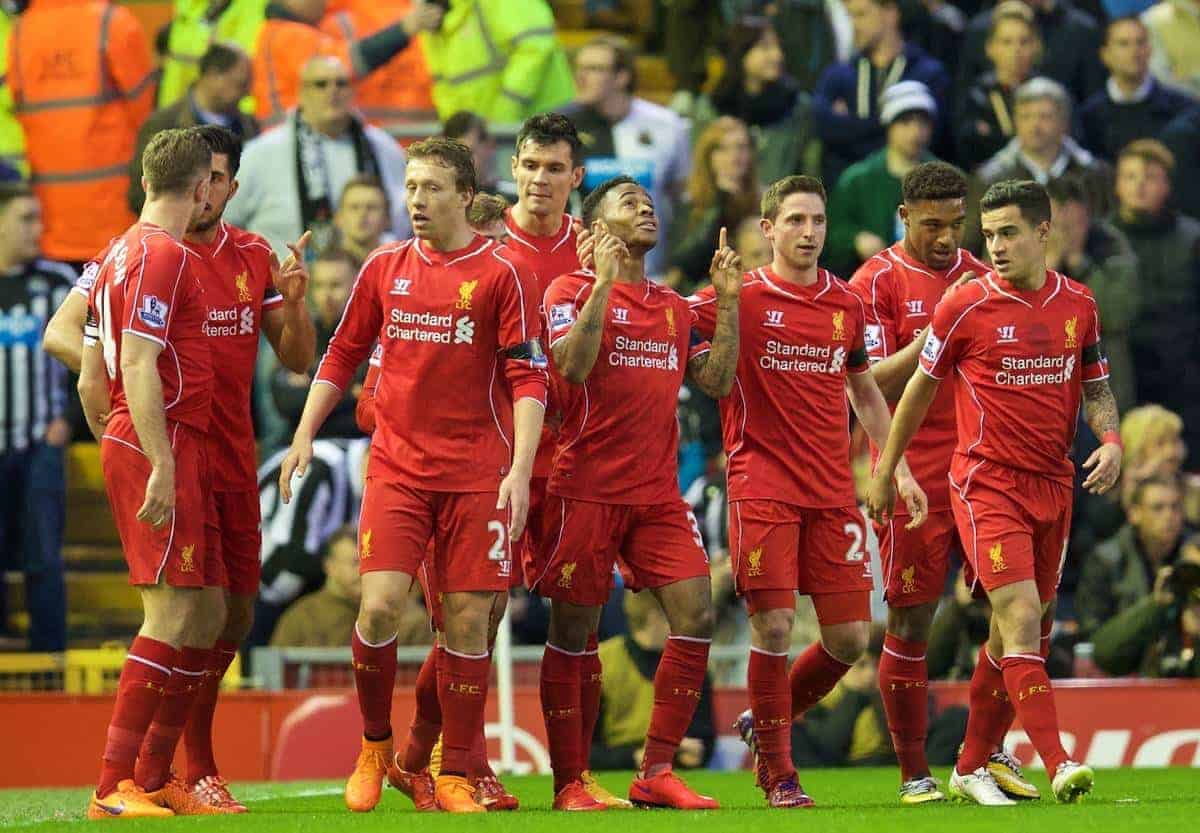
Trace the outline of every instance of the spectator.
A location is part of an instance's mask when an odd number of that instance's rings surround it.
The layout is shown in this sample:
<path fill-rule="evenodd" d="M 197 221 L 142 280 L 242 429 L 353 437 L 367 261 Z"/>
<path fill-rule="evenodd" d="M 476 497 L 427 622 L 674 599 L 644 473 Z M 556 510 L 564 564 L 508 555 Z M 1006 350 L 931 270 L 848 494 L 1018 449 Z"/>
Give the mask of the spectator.
<path fill-rule="evenodd" d="M 66 370 L 41 349 L 42 334 L 47 321 L 70 291 L 76 274 L 66 265 L 40 258 L 39 240 L 42 230 L 40 205 L 27 185 L 18 182 L 0 185 L 0 347 L 0 380 L 5 394 L 0 399 L 0 525 L 0 576 L 5 569 L 19 570 L 23 573 L 26 609 L 30 617 L 29 648 L 37 652 L 66 650 L 66 603 L 62 546 L 65 512 L 64 448 L 72 437 L 66 414 L 70 385 Z M 4 605 L 0 600 L 0 626 L 5 622 Z"/>
<path fill-rule="evenodd" d="M 751 217 L 744 220 L 737 228 L 733 245 L 741 260 L 743 268 L 748 271 L 767 265 L 771 260 L 771 250 L 770 245 L 762 231 L 759 218 Z"/>
<path fill-rule="evenodd" d="M 146 197 L 142 182 L 142 153 L 152 137 L 161 130 L 209 124 L 215 124 L 229 129 L 244 142 L 259 133 L 256 121 L 239 110 L 239 102 L 250 90 L 250 59 L 238 46 L 214 42 L 200 59 L 198 77 L 185 96 L 170 105 L 151 114 L 138 131 L 134 155 L 130 162 L 128 198 L 130 208 L 136 214 L 140 212 Z"/>
<path fill-rule="evenodd" d="M 760 177 L 765 182 L 772 182 L 795 173 L 817 173 L 819 145 L 815 138 L 811 99 L 786 72 L 785 57 L 778 32 L 765 18 L 752 18 L 731 26 L 727 39 L 725 71 L 711 97 L 702 96 L 696 104 L 693 135 L 700 136 L 708 124 L 719 115 L 735 117 L 749 127 L 753 139 Z"/>
<path fill-rule="evenodd" d="M 1177 478 L 1181 476 L 1188 449 L 1183 437 L 1183 420 L 1176 414 L 1159 405 L 1151 404 L 1137 407 L 1124 412 L 1121 422 L 1121 438 L 1125 449 L 1122 465 L 1123 494 L 1127 504 L 1131 495 L 1132 487 L 1149 477 Z"/>
<path fill-rule="evenodd" d="M 138 21 L 128 7 L 103 0 L 33 0 L 9 38 L 8 86 L 26 141 L 26 154 L 34 190 L 43 210 L 44 228 L 41 247 L 46 256 L 80 266 L 135 221 L 126 204 L 129 165 L 138 129 L 150 114 L 153 104 L 153 79 L 149 46 Z"/>
<path fill-rule="evenodd" d="M 1112 675 L 1136 673 L 1148 677 L 1200 677 L 1200 653 L 1194 649 L 1200 638 L 1200 540 L 1193 538 L 1187 542 L 1177 563 L 1160 571 L 1155 580 L 1153 591 L 1119 613 L 1094 633 L 1094 659 L 1098 667 Z"/>
<path fill-rule="evenodd" d="M 970 680 L 973 675 L 981 644 L 988 639 L 992 612 L 990 604 L 984 594 L 977 598 L 965 576 L 965 572 L 960 570 L 953 583 L 953 591 L 941 600 L 932 623 L 926 654 L 929 680 Z"/>
<path fill-rule="evenodd" d="M 601 693 L 601 707 L 594 734 L 590 758 L 591 766 L 598 770 L 640 768 L 646 734 L 655 697 L 654 678 L 669 631 L 668 624 L 652 593 L 625 593 L 624 608 L 629 631 L 626 635 L 613 637 L 599 644 L 599 654 L 604 670 Z M 713 714 L 712 681 L 707 674 L 700 695 L 700 702 L 676 754 L 674 765 L 689 770 L 705 766 L 712 757 L 716 736 Z"/>
<path fill-rule="evenodd" d="M 303 68 L 299 108 L 283 124 L 250 141 L 245 147 L 240 188 L 227 207 L 226 221 L 263 235 L 273 246 L 281 260 L 289 254 L 285 245 L 309 229 L 314 233 L 309 249 L 319 251 L 332 243 L 334 202 L 352 176 L 367 174 L 380 180 L 388 194 L 391 211 L 390 231 L 398 237 L 407 237 L 411 229 L 404 206 L 405 154 L 398 144 L 381 129 L 363 123 L 353 111 L 349 72 L 335 57 L 316 57 Z"/>
<path fill-rule="evenodd" d="M 500 185 L 495 163 L 496 147 L 496 139 L 490 134 L 486 121 L 475 113 L 468 111 L 459 111 L 445 120 L 441 134 L 447 138 L 456 139 L 471 148 L 476 176 L 477 193 L 481 192 L 499 195 L 506 190 L 508 196 L 515 198 L 515 188 L 511 186 L 507 189 Z"/>
<path fill-rule="evenodd" d="M 307 84 L 305 72 L 311 61 L 320 56 L 329 57 L 352 69 L 356 81 L 386 65 L 397 54 L 409 48 L 414 36 L 437 26 L 442 19 L 442 10 L 438 4 L 422 4 L 410 14 L 361 40 L 353 41 L 331 36 L 317 28 L 326 12 L 327 0 L 273 0 L 267 4 L 265 18 L 259 26 L 253 49 L 253 94 L 256 106 L 255 115 L 263 126 L 272 127 L 284 121 L 288 111 L 303 99 L 303 89 Z"/>
<path fill-rule="evenodd" d="M 339 529 L 326 543 L 322 564 L 325 580 L 321 588 L 294 601 L 281 616 L 270 639 L 270 645 L 274 647 L 343 647 L 350 639 L 357 616 L 361 594 L 361 578 L 359 571 L 357 532 L 353 526 L 348 525 Z"/>
<path fill-rule="evenodd" d="M 757 216 L 760 192 L 755 164 L 752 140 L 745 124 L 732 117 L 723 116 L 710 123 L 700 135 L 693 151 L 692 170 L 688 180 L 686 199 L 678 209 L 671 232 L 671 267 L 679 279 L 668 282 L 687 295 L 696 283 L 706 280 L 722 227 L 731 234 L 744 219 Z"/>
<path fill-rule="evenodd" d="M 348 180 L 342 190 L 333 222 L 337 232 L 337 246 L 347 251 L 361 263 L 378 246 L 394 239 L 388 229 L 390 222 L 390 212 L 388 194 L 378 179 L 367 175 L 359 175 Z"/>
<path fill-rule="evenodd" d="M 468 222 L 476 233 L 502 244 L 507 240 L 508 232 L 505 220 L 510 204 L 502 197 L 485 193 L 476 193 L 468 210 Z"/>
<path fill-rule="evenodd" d="M 827 260 L 836 273 L 851 275 L 859 265 L 903 236 L 903 228 L 897 212 L 902 199 L 902 180 L 907 173 L 919 164 L 932 158 L 928 149 L 937 115 L 937 104 L 927 88 L 918 81 L 902 81 L 888 88 L 881 103 L 880 120 L 887 130 L 885 147 L 845 170 L 830 197 Z"/>
<path fill-rule="evenodd" d="M 1175 179 L 1180 182 L 1193 183 L 1200 182 L 1200 103 L 1177 115 L 1162 131 L 1161 138 L 1174 155 L 1176 165 Z M 1193 219 L 1200 220 L 1200 188 L 1182 188 L 1174 196 L 1174 204 L 1181 211 Z"/>
<path fill-rule="evenodd" d="M 1112 223 L 1127 236 L 1138 258 L 1141 311 L 1130 330 L 1134 364 L 1137 371 L 1138 401 L 1158 403 L 1181 415 L 1184 423 L 1184 435 L 1190 450 L 1189 462 L 1195 466 L 1200 445 L 1200 266 L 1200 221 L 1181 216 L 1168 207 L 1174 164 L 1171 154 L 1158 140 L 1139 140 L 1126 147 L 1118 157 L 1116 191 L 1118 207 Z"/>
<path fill-rule="evenodd" d="M 1142 20 L 1150 31 L 1152 52 L 1151 65 L 1156 76 L 1168 84 L 1176 87 L 1195 98 L 1200 98 L 1200 2 L 1196 0 L 1162 0 L 1142 14 Z"/>
<path fill-rule="evenodd" d="M 392 56 L 385 64 L 354 82 L 355 98 L 359 110 L 368 122 L 381 126 L 434 120 L 436 116 L 432 95 L 432 81 L 422 49 L 416 43 L 410 48 L 404 48 Z M 437 30 L 444 12 L 443 4 L 426 0 L 330 0 L 319 28 L 327 34 L 351 42 L 385 29 L 399 19 L 408 34 Z"/>
<path fill-rule="evenodd" d="M 634 55 L 624 41 L 611 36 L 600 36 L 579 49 L 574 58 L 577 94 L 575 102 L 562 110 L 575 124 L 584 146 L 584 164 L 586 171 L 581 188 L 583 195 L 599 184 L 618 174 L 630 175 L 650 193 L 663 228 L 671 228 L 675 205 L 683 193 L 690 166 L 690 138 L 688 124 L 673 111 L 633 95 L 636 85 Z M 646 256 L 646 273 L 654 279 L 662 279 L 667 269 L 667 246 L 658 246 Z"/>
<path fill-rule="evenodd" d="M 1111 163 L 1123 147 L 1137 139 L 1157 136 L 1172 118 L 1190 105 L 1191 101 L 1187 96 L 1160 83 L 1150 72 L 1150 47 L 1148 30 L 1137 17 L 1115 19 L 1107 25 L 1101 57 L 1109 72 L 1105 88 L 1088 99 L 1081 108 L 1082 142 L 1091 151 Z"/>
<path fill-rule="evenodd" d="M 853 23 L 855 53 L 850 62 L 831 65 L 820 78 L 815 97 L 815 113 L 818 133 L 824 144 L 823 175 L 826 182 L 835 182 L 848 166 L 862 159 L 885 144 L 885 131 L 879 120 L 879 110 L 884 90 L 903 80 L 921 81 L 929 89 L 943 114 L 947 112 L 949 78 L 943 66 L 914 44 L 905 42 L 900 27 L 900 9 L 897 0 L 847 0 L 845 5 Z"/>
<path fill-rule="evenodd" d="M 980 167 L 968 203 L 969 218 L 965 246 L 977 251 L 980 241 L 978 215 L 978 204 L 984 188 L 995 182 L 1008 179 L 1033 180 L 1044 185 L 1053 179 L 1071 175 L 1083 185 L 1092 215 L 1105 216 L 1109 210 L 1111 187 L 1111 172 L 1107 164 L 1097 159 L 1068 135 L 1071 122 L 1071 101 L 1064 86 L 1050 79 L 1039 77 L 1026 82 L 1017 90 L 1014 111 L 1015 137 Z"/>
<path fill-rule="evenodd" d="M 246 641 L 246 648 L 268 644 L 279 619 L 288 606 L 299 596 L 319 589 L 325 580 L 321 558 L 327 543 L 336 532 L 358 516 L 364 482 L 369 439 L 354 440 L 318 440 L 313 445 L 313 457 L 304 474 L 293 480 L 291 503 L 283 504 L 278 489 L 281 466 L 288 449 L 281 449 L 264 462 L 258 472 L 258 486 L 263 520 L 262 573 L 252 630 Z"/>
<path fill-rule="evenodd" d="M 992 10 L 985 48 L 985 52 L 992 69 L 972 81 L 961 100 L 955 130 L 958 163 L 966 170 L 973 170 L 1005 146 L 1013 138 L 1015 130 L 1013 112 L 1015 95 L 1018 88 L 1033 77 L 1034 68 L 1042 56 L 1042 43 L 1033 12 L 1023 0 L 1004 0 Z"/>
<path fill-rule="evenodd" d="M 1104 343 L 1110 369 L 1110 385 L 1122 413 L 1136 401 L 1135 368 L 1130 345 L 1131 331 L 1141 303 L 1137 271 L 1137 261 L 1129 242 L 1124 235 L 1105 219 L 1092 217 L 1083 186 L 1072 176 L 1050 181 L 1047 187 L 1051 199 L 1052 219 L 1046 254 L 1047 268 L 1061 272 L 1089 287 L 1095 296 L 1100 312 Z"/>
<path fill-rule="evenodd" d="M 171 20 L 159 30 L 155 40 L 155 51 L 159 61 L 159 76 L 156 107 L 166 108 L 183 98 L 198 76 L 200 61 L 210 46 L 217 41 L 237 46 L 248 54 L 253 53 L 259 32 L 263 25 L 266 5 L 262 0 L 175 0 Z M 247 98 L 243 103 L 251 111 L 253 100 Z"/>
<path fill-rule="evenodd" d="M 1183 494 L 1177 479 L 1154 475 L 1142 479 L 1132 488 L 1127 508 L 1127 520 L 1115 535 L 1099 544 L 1083 562 L 1075 602 L 1080 637 L 1086 639 L 1111 618 L 1151 593 L 1159 573 L 1175 562 L 1184 539 Z"/>
<path fill-rule="evenodd" d="M 1074 99 L 1082 101 L 1103 87 L 1105 78 L 1104 69 L 1098 57 L 1101 44 L 1101 32 L 1095 17 L 1081 10 L 1070 0 L 1024 0 L 1033 10 L 1044 48 L 1040 74 L 1058 82 L 1068 90 Z M 967 26 L 965 39 L 962 44 L 955 87 L 963 92 L 987 69 L 986 42 L 991 20 L 991 9 L 977 13 Z"/>
<path fill-rule="evenodd" d="M 433 97 L 440 119 L 462 110 L 473 110 L 490 123 L 514 123 L 540 112 L 556 110 L 571 99 L 573 91 L 569 64 L 554 31 L 554 17 L 546 0 L 446 0 L 447 10 L 441 26 L 422 35 L 422 46 L 434 82 Z"/>
<path fill-rule="evenodd" d="M 327 249 L 317 256 L 310 269 L 309 296 L 314 315 L 313 319 L 316 332 L 316 354 L 318 358 L 308 373 L 298 374 L 278 365 L 271 376 L 271 393 L 275 408 L 287 424 L 286 435 L 291 436 L 298 424 L 314 374 L 340 321 L 351 292 L 360 264 L 355 256 L 343 249 Z M 317 433 L 319 438 L 355 438 L 363 436 L 354 419 L 358 396 L 368 368 L 364 365 L 355 377 L 354 385 L 347 390 Z"/>
<path fill-rule="evenodd" d="M 883 644 L 884 633 L 878 625 L 873 627 L 867 650 L 828 695 L 806 713 L 803 720 L 792 723 L 792 759 L 797 768 L 881 765 L 896 761 L 878 688 L 877 667 Z"/>

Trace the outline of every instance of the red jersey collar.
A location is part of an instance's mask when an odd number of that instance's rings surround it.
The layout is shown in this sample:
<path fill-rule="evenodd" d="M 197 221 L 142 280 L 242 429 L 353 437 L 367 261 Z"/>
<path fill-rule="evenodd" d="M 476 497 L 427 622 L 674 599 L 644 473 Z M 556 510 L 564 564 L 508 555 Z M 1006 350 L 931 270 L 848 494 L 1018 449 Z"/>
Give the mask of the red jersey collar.
<path fill-rule="evenodd" d="M 961 248 L 957 249 L 955 259 L 950 267 L 944 270 L 936 270 L 926 264 L 915 259 L 904 248 L 903 241 L 899 241 L 885 251 L 889 257 L 903 264 L 908 268 L 941 280 L 950 280 L 950 276 L 959 268 L 963 260 L 963 252 Z"/>
<path fill-rule="evenodd" d="M 430 265 L 441 265 L 448 266 L 482 252 L 492 245 L 494 242 L 475 233 L 468 245 L 460 249 L 446 252 L 437 251 L 427 246 L 424 241 L 418 238 L 414 238 L 414 250 L 423 261 Z"/>
<path fill-rule="evenodd" d="M 569 240 L 573 217 L 569 214 L 563 213 L 559 229 L 549 235 L 544 236 L 532 234 L 523 230 L 518 224 L 512 214 L 514 208 L 510 206 L 505 212 L 505 225 L 510 238 L 539 252 L 554 252 Z"/>
<path fill-rule="evenodd" d="M 987 278 L 992 287 L 1001 293 L 1031 307 L 1036 306 L 1043 307 L 1062 290 L 1064 279 L 1060 273 L 1051 270 L 1046 270 L 1046 280 L 1043 286 L 1037 291 L 1018 289 L 1000 276 L 994 270 L 988 272 Z"/>
<path fill-rule="evenodd" d="M 757 273 L 764 281 L 771 290 L 777 293 L 800 300 L 814 300 L 828 291 L 831 285 L 831 274 L 823 268 L 818 267 L 818 274 L 817 279 L 813 284 L 804 286 L 787 281 L 779 276 L 768 266 L 763 266 Z"/>

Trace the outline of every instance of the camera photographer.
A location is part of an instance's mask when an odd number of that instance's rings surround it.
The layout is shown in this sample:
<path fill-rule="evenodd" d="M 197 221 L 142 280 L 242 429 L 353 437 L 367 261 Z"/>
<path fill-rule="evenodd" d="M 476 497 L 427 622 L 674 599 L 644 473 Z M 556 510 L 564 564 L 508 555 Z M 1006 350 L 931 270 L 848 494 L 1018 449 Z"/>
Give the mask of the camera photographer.
<path fill-rule="evenodd" d="M 1200 677 L 1200 661 L 1195 650 L 1200 643 L 1200 535 L 1194 535 L 1185 542 L 1179 559 L 1175 564 L 1159 568 L 1152 593 L 1112 618 L 1094 633 L 1094 661 L 1100 669 L 1111 675 L 1138 674 L 1149 677 Z"/>

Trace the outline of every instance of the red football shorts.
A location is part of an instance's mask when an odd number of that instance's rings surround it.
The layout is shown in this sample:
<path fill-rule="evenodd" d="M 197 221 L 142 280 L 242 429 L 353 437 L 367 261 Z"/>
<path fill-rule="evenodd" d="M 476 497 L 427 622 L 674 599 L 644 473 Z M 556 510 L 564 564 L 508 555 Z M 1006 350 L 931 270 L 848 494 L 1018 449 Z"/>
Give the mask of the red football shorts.
<path fill-rule="evenodd" d="M 751 499 L 732 502 L 730 506 L 730 548 L 736 590 L 741 595 L 758 591 L 793 591 L 812 596 L 837 594 L 856 603 L 842 615 L 826 609 L 822 624 L 861 621 L 864 600 L 867 604 L 866 616 L 869 620 L 869 594 L 873 586 L 869 558 L 866 553 L 864 517 L 857 508 L 808 509 L 776 501 Z"/>
<path fill-rule="evenodd" d="M 397 571 L 416 577 L 432 537 L 433 568 L 439 592 L 507 591 L 512 573 L 512 556 L 508 533 L 508 509 L 496 509 L 497 492 L 460 493 L 429 491 L 368 476 L 365 486 L 359 520 L 360 573 L 379 571 Z"/>
<path fill-rule="evenodd" d="M 145 498 L 145 490 L 151 471 L 149 460 L 137 445 L 135 432 L 128 418 L 119 417 L 108 425 L 101 441 L 101 460 L 106 490 L 129 570 L 129 580 L 131 585 L 157 585 L 160 581 L 171 587 L 223 586 L 225 578 L 220 558 L 207 558 L 206 524 L 209 497 L 206 443 L 204 435 L 187 426 L 169 422 L 167 428 L 175 461 L 175 507 L 170 523 L 157 530 L 136 518 Z"/>
<path fill-rule="evenodd" d="M 442 594 L 438 587 L 435 574 L 432 566 L 433 560 L 433 546 L 431 540 L 427 552 L 427 556 L 418 569 L 417 578 L 420 584 L 431 630 L 435 633 L 444 632 L 444 620 L 442 600 Z"/>
<path fill-rule="evenodd" d="M 261 568 L 261 521 L 259 495 L 256 489 L 239 491 L 211 491 L 210 510 L 213 514 L 209 534 L 210 554 L 222 560 L 229 591 L 236 595 L 254 596 L 258 593 Z"/>
<path fill-rule="evenodd" d="M 688 505 L 681 500 L 652 505 L 612 505 L 570 499 L 551 494 L 547 497 L 544 524 L 542 571 L 530 584 L 530 589 L 547 598 L 585 606 L 602 606 L 609 598 L 614 567 L 619 558 L 627 586 L 632 590 L 653 589 L 689 579 L 709 576 L 709 566 L 696 521 Z"/>
<path fill-rule="evenodd" d="M 535 477 L 529 480 L 529 508 L 526 525 L 526 530 L 519 543 L 519 551 L 521 555 L 522 568 L 521 572 L 526 586 L 530 586 L 542 572 L 542 555 L 544 528 L 544 515 L 546 507 L 548 477 Z"/>
<path fill-rule="evenodd" d="M 1070 485 L 1042 475 L 956 454 L 950 472 L 951 502 L 967 562 L 966 580 L 973 585 L 976 579 L 987 592 L 1023 580 L 1035 580 L 1041 602 L 1047 602 L 1055 597 L 1065 558 L 1072 513 L 1072 489 Z"/>
<path fill-rule="evenodd" d="M 880 544 L 880 554 L 884 580 L 884 597 L 890 607 L 909 607 L 935 602 L 941 597 L 950 565 L 950 553 L 958 544 L 958 533 L 952 511 L 947 509 L 929 514 L 924 524 L 913 531 L 904 528 L 909 519 L 905 516 L 895 517 L 885 525 L 875 524 L 874 528 Z"/>

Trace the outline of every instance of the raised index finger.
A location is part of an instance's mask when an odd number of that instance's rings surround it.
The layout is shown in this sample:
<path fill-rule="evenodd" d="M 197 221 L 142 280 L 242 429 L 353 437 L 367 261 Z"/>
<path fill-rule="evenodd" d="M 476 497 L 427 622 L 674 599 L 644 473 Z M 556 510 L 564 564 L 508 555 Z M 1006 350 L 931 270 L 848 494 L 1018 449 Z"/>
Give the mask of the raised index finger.
<path fill-rule="evenodd" d="M 719 235 L 718 248 L 722 249 L 726 248 L 727 244 L 727 228 L 722 225 Z"/>
<path fill-rule="evenodd" d="M 299 253 L 303 253 L 311 238 L 312 234 L 311 230 L 306 230 L 296 243 L 289 246 L 290 249 Z"/>

